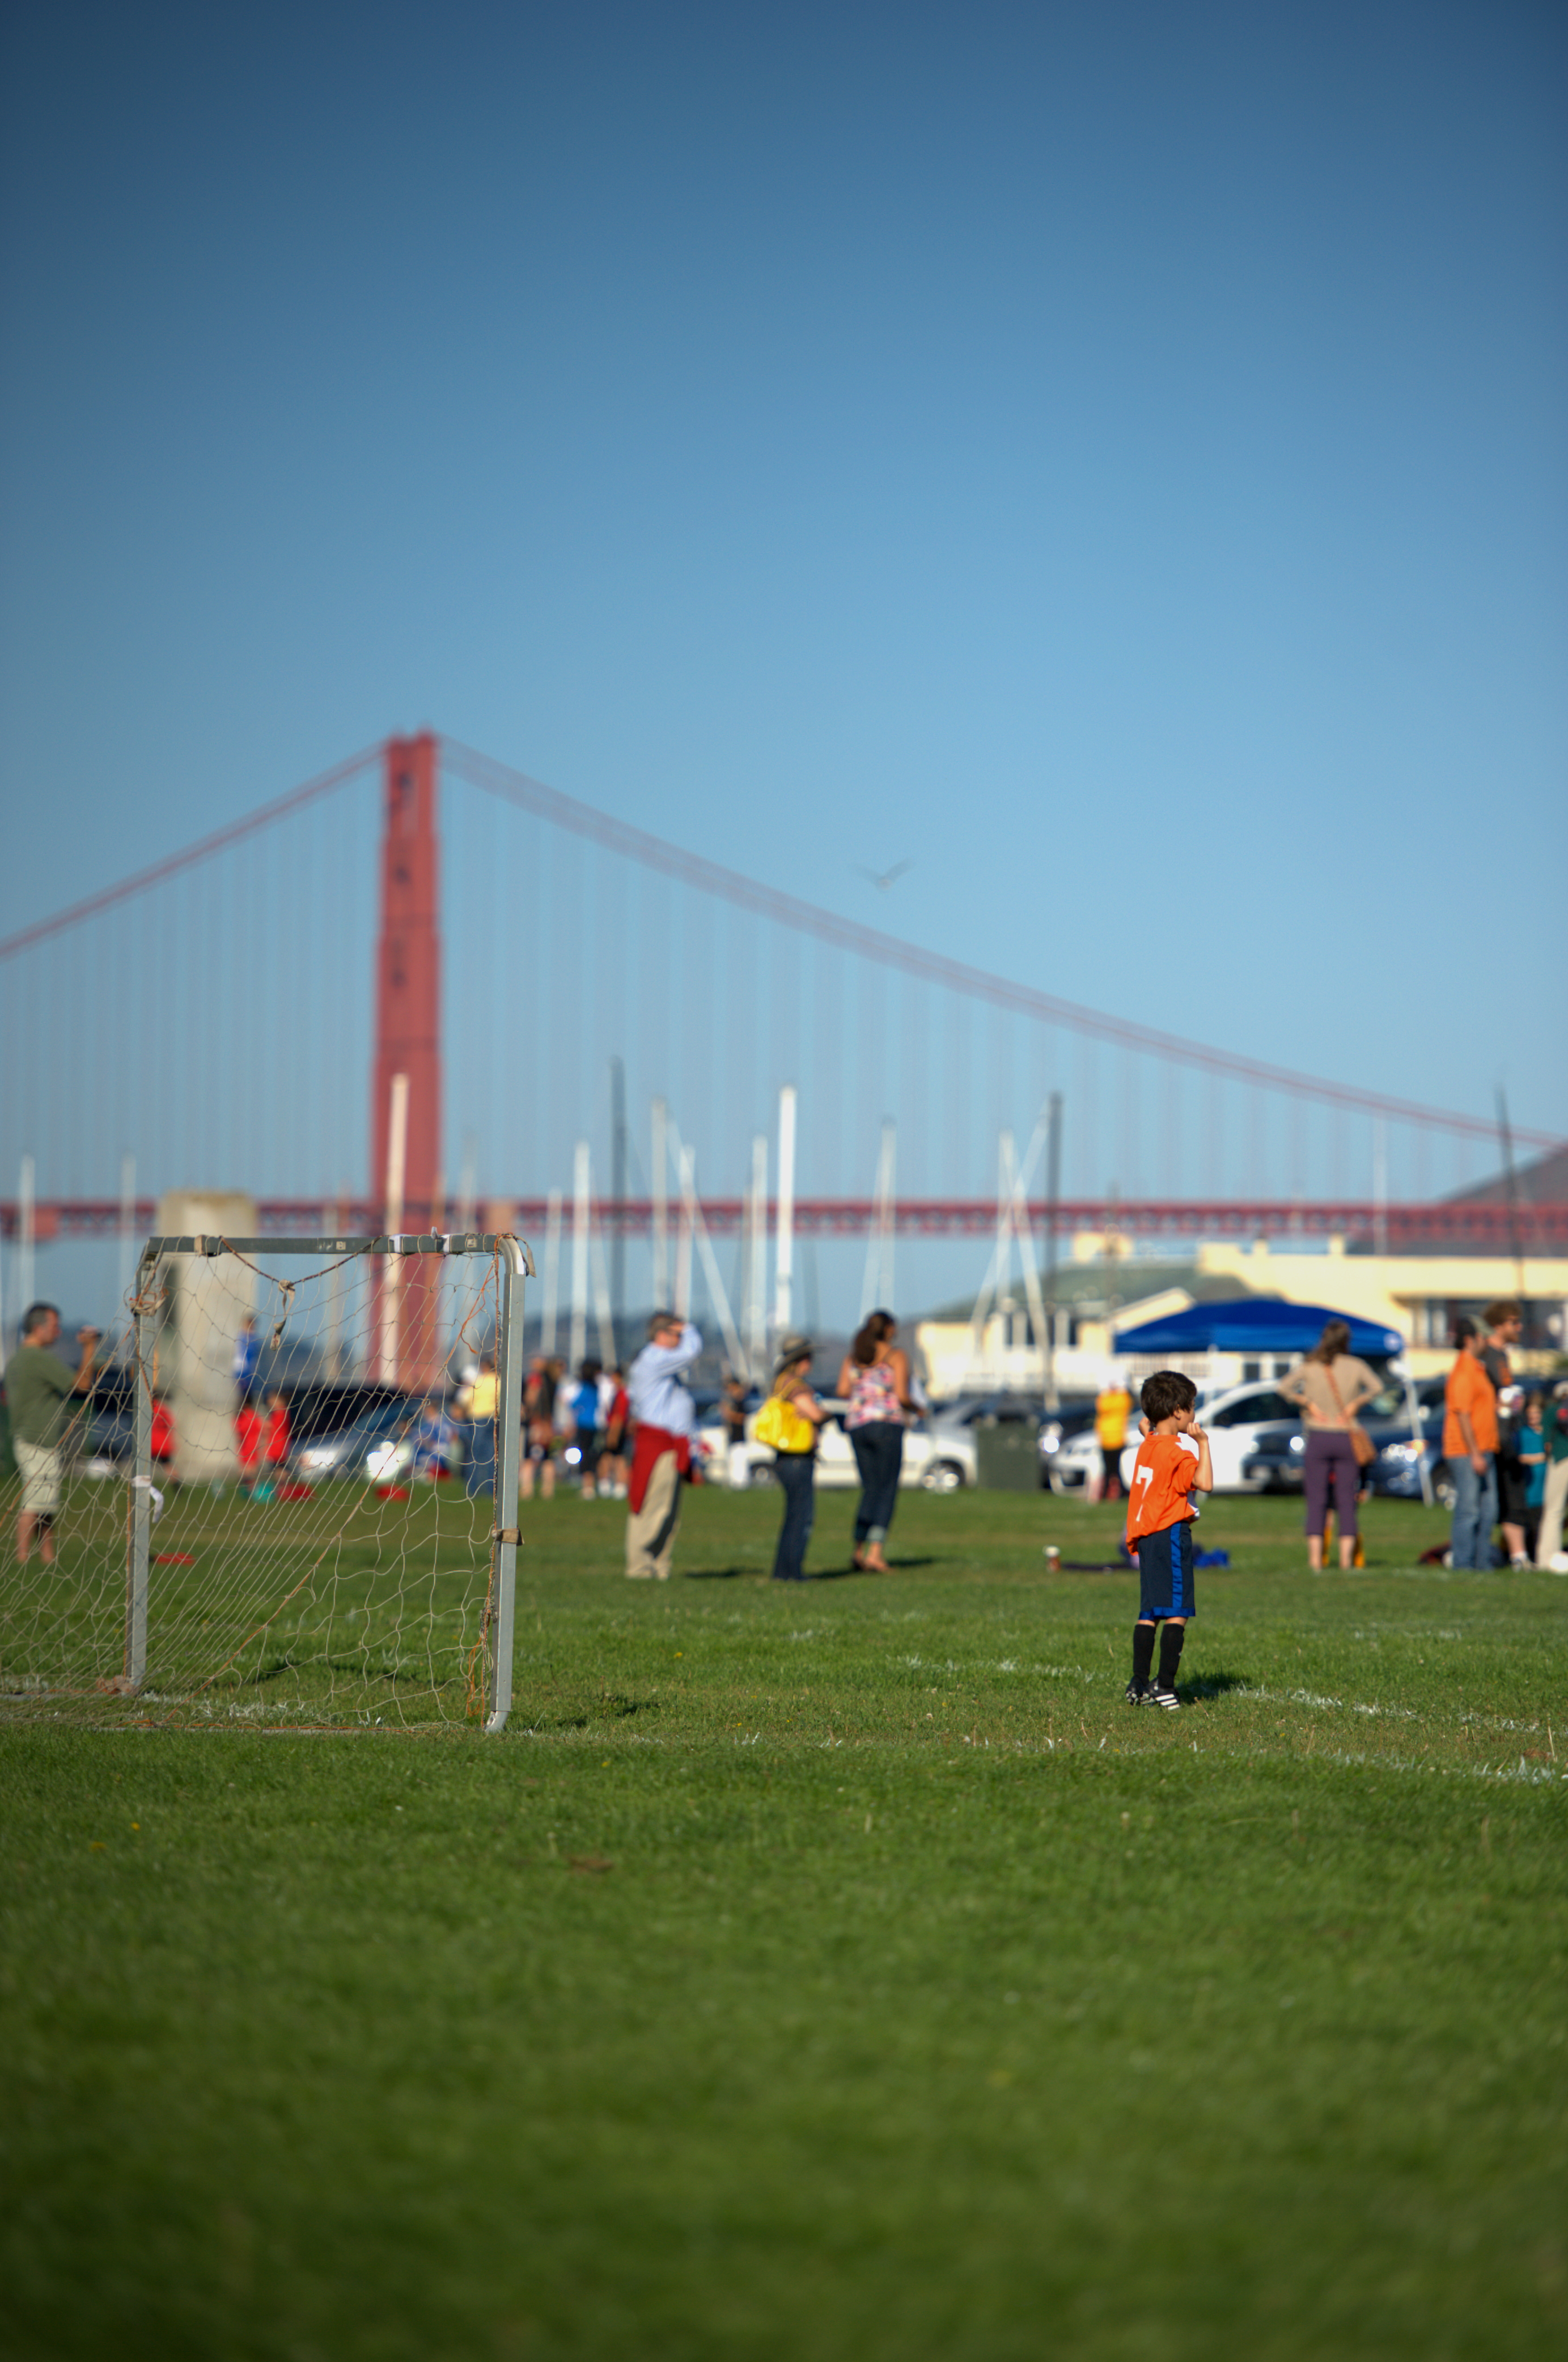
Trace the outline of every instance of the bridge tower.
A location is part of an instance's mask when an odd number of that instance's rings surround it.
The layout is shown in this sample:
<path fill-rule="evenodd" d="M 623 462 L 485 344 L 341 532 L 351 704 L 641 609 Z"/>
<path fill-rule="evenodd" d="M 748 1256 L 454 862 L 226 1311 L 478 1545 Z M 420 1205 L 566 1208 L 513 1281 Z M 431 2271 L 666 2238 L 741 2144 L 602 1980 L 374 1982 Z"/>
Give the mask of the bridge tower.
<path fill-rule="evenodd" d="M 376 1030 L 372 1088 L 370 1196 L 381 1204 L 383 1227 L 398 1233 L 444 1227 L 441 1176 L 440 944 L 438 927 L 437 749 L 433 733 L 388 740 L 384 752 L 380 930 L 376 966 Z M 439 1353 L 436 1295 L 426 1277 L 427 1258 L 410 1258 L 379 1291 L 375 1324 L 377 1373 L 383 1380 L 422 1385 L 435 1374 Z"/>

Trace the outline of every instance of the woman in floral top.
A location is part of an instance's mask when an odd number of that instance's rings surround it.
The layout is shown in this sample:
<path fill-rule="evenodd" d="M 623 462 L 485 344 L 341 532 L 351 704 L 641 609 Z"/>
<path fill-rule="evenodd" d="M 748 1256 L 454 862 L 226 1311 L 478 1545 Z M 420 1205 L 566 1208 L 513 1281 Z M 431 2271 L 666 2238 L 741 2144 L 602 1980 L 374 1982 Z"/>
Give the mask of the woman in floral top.
<path fill-rule="evenodd" d="M 894 1342 L 898 1325 L 890 1312 L 873 1310 L 855 1339 L 840 1372 L 838 1392 L 849 1400 L 845 1424 L 860 1476 L 862 1495 L 856 1520 L 854 1566 L 857 1571 L 888 1572 L 882 1548 L 894 1515 L 901 1466 L 904 1426 L 913 1413 L 908 1357 Z"/>

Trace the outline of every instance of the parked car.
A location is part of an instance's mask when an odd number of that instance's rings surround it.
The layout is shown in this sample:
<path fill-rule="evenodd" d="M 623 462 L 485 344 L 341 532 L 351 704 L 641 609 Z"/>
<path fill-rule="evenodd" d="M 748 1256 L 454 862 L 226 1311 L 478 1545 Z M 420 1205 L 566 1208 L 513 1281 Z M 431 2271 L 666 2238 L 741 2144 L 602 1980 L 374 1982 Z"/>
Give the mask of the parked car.
<path fill-rule="evenodd" d="M 1063 1497 L 1084 1492 L 1090 1481 L 1102 1474 L 1103 1460 L 1096 1429 L 1093 1404 L 1075 1417 L 1071 1430 L 1063 1435 L 1050 1458 L 1045 1478 L 1053 1491 Z M 1139 1414 L 1135 1403 L 1128 1421 L 1128 1435 L 1120 1465 L 1124 1492 L 1131 1484 L 1132 1470 L 1140 1439 L 1138 1429 Z"/>
<path fill-rule="evenodd" d="M 957 1398 L 927 1415 L 931 1451 L 919 1479 L 926 1490 L 945 1493 L 977 1485 L 977 1429 L 986 1421 L 1007 1425 L 1034 1423 L 1040 1415 L 1033 1398 L 1005 1394 Z"/>
<path fill-rule="evenodd" d="M 369 1413 L 387 1405 L 404 1407 L 409 1399 L 403 1390 L 385 1383 L 310 1381 L 283 1387 L 290 1411 L 290 1463 L 299 1470 L 303 1453 L 337 1442 Z M 135 1377 L 132 1372 L 115 1368 L 102 1374 L 93 1387 L 80 1448 L 85 1456 L 118 1463 L 130 1463 L 135 1452 Z M 328 1466 L 326 1460 L 312 1465 Z"/>
<path fill-rule="evenodd" d="M 96 1378 L 88 1396 L 85 1421 L 76 1434 L 83 1457 L 128 1463 L 134 1460 L 135 1373 L 126 1368 L 110 1368 Z"/>
<path fill-rule="evenodd" d="M 1445 1379 L 1438 1376 L 1417 1384 L 1417 1433 L 1412 1435 L 1408 1403 L 1403 1383 L 1391 1377 L 1384 1389 L 1360 1414 L 1360 1422 L 1378 1450 L 1364 1473 L 1364 1488 L 1375 1495 L 1418 1498 L 1422 1496 L 1421 1466 L 1424 1461 L 1433 1495 L 1446 1507 L 1452 1506 L 1452 1489 L 1448 1485 L 1441 1452 Z M 1300 1489 L 1304 1476 L 1306 1434 L 1299 1425 L 1261 1433 L 1242 1469 L 1244 1479 L 1264 1490 Z"/>
<path fill-rule="evenodd" d="M 1242 1473 L 1244 1488 L 1264 1492 L 1284 1492 L 1303 1489 L 1306 1438 L 1300 1427 L 1283 1424 L 1259 1429 L 1254 1445 L 1242 1464 Z"/>
<path fill-rule="evenodd" d="M 298 1480 L 309 1484 L 339 1479 L 368 1484 L 392 1483 L 403 1475 L 413 1462 L 414 1429 L 419 1418 L 421 1397 L 410 1395 L 401 1395 L 379 1402 L 342 1427 L 329 1429 L 292 1443 L 289 1464 Z"/>
<path fill-rule="evenodd" d="M 405 1389 L 388 1382 L 311 1380 L 295 1385 L 285 1384 L 283 1391 L 289 1407 L 292 1441 L 296 1451 L 303 1443 L 343 1432 L 367 1413 L 387 1404 L 401 1404 L 409 1399 Z"/>
<path fill-rule="evenodd" d="M 1039 1440 L 1042 1485 L 1051 1485 L 1057 1455 L 1088 1430 L 1092 1434 L 1095 1418 L 1095 1403 L 1093 1397 L 1081 1397 L 1061 1404 L 1055 1412 L 1045 1412 L 1043 1416 Z"/>
<path fill-rule="evenodd" d="M 1263 1479 L 1243 1474 L 1244 1462 L 1273 1441 L 1302 1431 L 1302 1413 L 1274 1386 L 1255 1384 L 1227 1389 L 1202 1405 L 1201 1422 L 1209 1436 L 1216 1492 L 1261 1490 Z"/>
<path fill-rule="evenodd" d="M 1391 1378 L 1386 1389 L 1361 1413 L 1361 1423 L 1378 1449 L 1363 1477 L 1368 1490 L 1376 1495 L 1412 1498 L 1422 1498 L 1421 1471 L 1424 1462 L 1430 1491 L 1444 1507 L 1452 1507 L 1453 1496 L 1441 1450 L 1447 1378 L 1439 1375 L 1418 1382 L 1415 1390 L 1419 1433 L 1413 1436 L 1408 1404 L 1403 1384 Z"/>
<path fill-rule="evenodd" d="M 1256 1492 L 1269 1482 L 1276 1460 L 1264 1457 L 1266 1446 L 1301 1429 L 1300 1413 L 1272 1385 L 1252 1382 L 1199 1397 L 1199 1417 L 1209 1440 L 1215 1492 Z M 1091 1473 L 1098 1473 L 1101 1462 L 1091 1420 L 1088 1426 L 1061 1447 L 1054 1460 L 1051 1474 L 1052 1489 L 1063 1494 L 1081 1490 Z M 1129 1486 L 1140 1439 L 1134 1416 L 1120 1465 L 1123 1487 Z M 1259 1462 L 1249 1473 L 1248 1462 Z"/>
<path fill-rule="evenodd" d="M 1050 1456 L 1045 1476 L 1052 1490 L 1062 1496 L 1082 1493 L 1103 1471 L 1103 1459 L 1096 1430 L 1093 1403 L 1074 1412 L 1071 1428 L 1063 1432 Z M 1138 1430 L 1138 1412 L 1135 1402 L 1128 1421 L 1128 1436 L 1120 1463 L 1123 1490 L 1128 1487 L 1140 1438 Z M 1045 1455 L 1045 1440 L 1043 1433 L 1041 1452 Z"/>
<path fill-rule="evenodd" d="M 848 1406 L 843 1399 L 823 1397 L 830 1415 L 819 1430 L 816 1478 L 818 1487 L 842 1489 L 857 1486 L 860 1478 L 844 1418 Z M 700 1428 L 694 1440 L 705 1481 L 724 1486 L 733 1483 L 730 1451 L 723 1427 L 716 1423 Z M 913 1426 L 906 1430 L 900 1484 L 907 1486 L 924 1482 L 933 1451 L 932 1435 L 924 1429 Z M 755 1441 L 756 1410 L 747 1414 L 744 1450 L 747 1485 L 775 1483 L 775 1454 L 770 1447 Z M 934 1489 L 954 1489 L 951 1484 Z"/>

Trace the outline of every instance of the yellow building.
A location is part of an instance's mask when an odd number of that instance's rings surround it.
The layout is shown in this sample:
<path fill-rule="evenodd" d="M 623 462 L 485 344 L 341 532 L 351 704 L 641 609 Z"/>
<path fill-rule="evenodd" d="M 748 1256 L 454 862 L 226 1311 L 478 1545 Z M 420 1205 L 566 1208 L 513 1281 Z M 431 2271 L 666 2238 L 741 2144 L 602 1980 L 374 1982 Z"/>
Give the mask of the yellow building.
<path fill-rule="evenodd" d="M 1463 1312 L 1477 1317 L 1492 1300 L 1523 1295 L 1529 1299 L 1539 1350 L 1512 1357 L 1518 1367 L 1554 1367 L 1568 1348 L 1568 1258 L 1529 1258 L 1521 1270 L 1511 1258 L 1470 1254 L 1380 1255 L 1344 1252 L 1343 1241 L 1329 1239 L 1326 1253 L 1279 1253 L 1267 1242 L 1202 1242 L 1183 1266 L 1137 1257 L 1131 1240 L 1116 1240 L 1108 1256 L 1100 1232 L 1077 1237 L 1056 1278 L 1055 1377 L 1062 1394 L 1092 1394 L 1122 1366 L 1113 1344 L 1116 1331 L 1179 1312 L 1196 1300 L 1254 1295 L 1325 1307 L 1398 1331 L 1407 1341 L 1407 1360 L 1416 1378 L 1444 1372 L 1452 1361 L 1452 1320 Z M 931 1391 L 939 1397 L 996 1389 L 1034 1394 L 1043 1384 L 1043 1361 L 1023 1303 L 1012 1297 L 991 1308 L 977 1330 L 958 1308 L 917 1324 L 916 1338 Z M 1202 1363 L 1206 1383 L 1220 1385 L 1280 1375 L 1294 1357 L 1209 1355 Z"/>

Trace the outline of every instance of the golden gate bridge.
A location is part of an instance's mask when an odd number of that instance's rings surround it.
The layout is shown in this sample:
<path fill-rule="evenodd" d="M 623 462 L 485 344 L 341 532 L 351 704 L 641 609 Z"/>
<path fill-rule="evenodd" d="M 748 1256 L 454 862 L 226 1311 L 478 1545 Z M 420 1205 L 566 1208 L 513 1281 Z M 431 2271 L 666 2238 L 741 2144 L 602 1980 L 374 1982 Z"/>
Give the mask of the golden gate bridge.
<path fill-rule="evenodd" d="M 8 1080 L 0 1111 L 0 1170 L 18 1184 L 0 1203 L 0 1235 L 28 1246 L 150 1226 L 158 1193 L 170 1187 L 244 1187 L 268 1230 L 434 1231 L 500 1208 L 512 1226 L 538 1230 L 571 1183 L 579 1142 L 598 1143 L 593 1220 L 614 1241 L 655 1234 L 668 1197 L 624 1118 L 625 1097 L 678 1109 L 707 1231 L 724 1236 L 777 1218 L 781 1175 L 757 1196 L 757 1158 L 786 1083 L 799 1093 L 800 1170 L 790 1174 L 794 1229 L 805 1236 L 863 1236 L 877 1223 L 911 1236 L 983 1235 L 996 1228 L 995 1145 L 1052 1099 L 1067 1109 L 1058 1174 L 1019 1202 L 1032 1224 L 1114 1229 L 1143 1239 L 1331 1233 L 1387 1247 L 1510 1251 L 1568 1247 L 1568 1203 L 1465 1199 L 1463 1188 L 1499 1161 L 1494 1120 L 1290 1070 L 1136 1022 L 945 957 L 776 889 L 593 808 L 454 741 L 428 732 L 370 747 L 175 855 L 0 942 Z M 870 1186 L 888 1118 L 897 1119 L 900 1190 Z M 1558 1145 L 1553 1136 L 1522 1130 L 1510 1145 L 1522 1157 Z"/>

